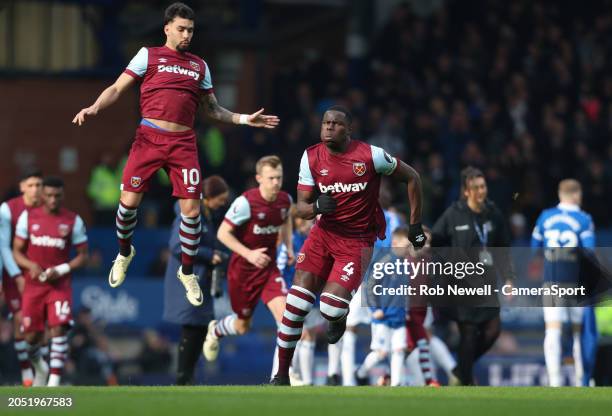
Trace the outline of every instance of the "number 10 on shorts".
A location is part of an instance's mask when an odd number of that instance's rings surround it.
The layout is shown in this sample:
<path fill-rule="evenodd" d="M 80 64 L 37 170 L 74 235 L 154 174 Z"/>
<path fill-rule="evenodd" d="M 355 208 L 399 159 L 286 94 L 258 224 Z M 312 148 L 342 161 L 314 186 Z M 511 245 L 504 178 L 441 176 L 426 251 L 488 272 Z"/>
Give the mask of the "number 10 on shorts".
<path fill-rule="evenodd" d="M 183 175 L 183 181 L 185 185 L 198 185 L 200 181 L 200 173 L 198 169 L 194 168 L 192 169 L 183 169 L 181 170 Z"/>

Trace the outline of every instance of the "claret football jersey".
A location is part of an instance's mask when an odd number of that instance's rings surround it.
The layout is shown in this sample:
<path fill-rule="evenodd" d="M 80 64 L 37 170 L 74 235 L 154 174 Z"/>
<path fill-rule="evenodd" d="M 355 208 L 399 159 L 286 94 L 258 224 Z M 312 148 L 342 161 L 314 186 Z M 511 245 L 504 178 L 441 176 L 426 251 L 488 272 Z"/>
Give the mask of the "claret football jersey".
<path fill-rule="evenodd" d="M 124 72 L 142 82 L 141 87 L 140 105 L 142 117 L 163 120 L 180 124 L 191 127 L 193 126 L 200 95 L 212 93 L 213 89 L 210 69 L 203 59 L 191 53 L 174 51 L 165 46 L 157 47 L 141 48 L 137 54 L 128 65 Z"/>
<path fill-rule="evenodd" d="M 384 213 L 378 202 L 381 175 L 391 175 L 397 167 L 397 160 L 382 149 L 357 140 L 351 140 L 346 151 L 340 154 L 332 154 L 322 142 L 306 149 L 301 159 L 298 186 L 298 190 L 311 191 L 315 190 L 321 194 L 328 193 L 337 200 L 337 207 L 334 213 L 321 215 L 318 224 L 324 229 L 344 237 L 371 239 L 384 237 L 385 227 Z"/>

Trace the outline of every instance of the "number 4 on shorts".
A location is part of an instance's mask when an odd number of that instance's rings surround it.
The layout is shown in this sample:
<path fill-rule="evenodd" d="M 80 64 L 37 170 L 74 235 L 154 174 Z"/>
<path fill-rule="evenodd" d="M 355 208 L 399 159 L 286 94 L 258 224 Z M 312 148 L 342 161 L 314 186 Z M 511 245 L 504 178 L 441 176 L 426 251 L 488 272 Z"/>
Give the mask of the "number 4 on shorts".
<path fill-rule="evenodd" d="M 342 270 L 347 274 L 345 275 L 351 276 L 354 272 L 354 266 L 353 268 L 354 262 L 349 262 L 344 266 Z"/>

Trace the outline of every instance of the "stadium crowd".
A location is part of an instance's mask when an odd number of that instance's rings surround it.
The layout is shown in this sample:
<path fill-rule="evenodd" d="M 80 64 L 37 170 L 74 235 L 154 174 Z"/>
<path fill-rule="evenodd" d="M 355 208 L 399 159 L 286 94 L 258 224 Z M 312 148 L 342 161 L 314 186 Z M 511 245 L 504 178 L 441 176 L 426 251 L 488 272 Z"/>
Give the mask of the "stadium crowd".
<path fill-rule="evenodd" d="M 254 185 L 251 173 L 256 159 L 275 150 L 285 163 L 285 190 L 295 193 L 300 150 L 317 142 L 319 123 L 324 109 L 336 103 L 348 107 L 355 116 L 354 137 L 384 148 L 417 168 L 424 178 L 424 221 L 430 225 L 459 194 L 458 172 L 468 164 L 482 169 L 488 180 L 491 198 L 508 214 L 521 213 L 531 225 L 541 209 L 556 200 L 556 184 L 565 177 L 576 177 L 585 187 L 584 209 L 591 212 L 598 229 L 612 224 L 606 210 L 612 201 L 612 146 L 612 84 L 610 47 L 612 16 L 604 1 L 585 7 L 570 3 L 488 0 L 485 6 L 477 2 L 441 2 L 426 15 L 416 14 L 408 3 L 398 5 L 380 31 L 371 36 L 368 55 L 362 58 L 324 56 L 313 50 L 304 51 L 302 60 L 291 66 L 276 68 L 271 107 L 283 121 L 275 132 L 231 130 L 202 120 L 196 124 L 201 163 L 210 174 L 221 174 L 236 192 Z M 162 175 L 155 180 L 145 208 L 150 226 L 170 224 L 172 204 L 168 201 L 169 181 Z M 99 164 L 91 182 L 118 181 L 123 161 L 107 161 Z M 89 193 L 97 210 L 103 210 L 113 188 L 102 194 L 90 186 Z M 392 203 L 403 207 L 402 192 L 391 192 Z M 239 145 L 241 153 L 229 151 Z M 100 174 L 110 162 L 106 175 Z"/>
<path fill-rule="evenodd" d="M 321 112 L 331 104 L 344 104 L 355 114 L 354 136 L 384 148 L 415 166 L 424 178 L 425 204 L 425 223 L 433 223 L 449 203 L 457 198 L 459 190 L 458 171 L 467 164 L 481 168 L 488 179 L 491 197 L 506 213 L 522 211 L 531 225 L 540 209 L 556 200 L 556 184 L 565 177 L 577 177 L 585 186 L 584 210 L 591 212 L 597 227 L 609 226 L 611 221 L 607 211 L 611 203 L 612 175 L 612 88 L 611 64 L 612 15 L 602 2 L 585 6 L 569 2 L 507 2 L 494 0 L 485 2 L 444 2 L 430 16 L 420 16 L 412 12 L 409 5 L 400 5 L 370 46 L 370 54 L 365 60 L 310 55 L 294 66 L 279 72 L 274 89 L 276 96 L 273 106 L 283 121 L 279 133 L 283 147 L 281 156 L 288 170 L 286 189 L 293 191 L 299 159 L 294 151 L 315 143 Z M 253 151 L 267 152 L 270 148 L 253 146 Z"/>

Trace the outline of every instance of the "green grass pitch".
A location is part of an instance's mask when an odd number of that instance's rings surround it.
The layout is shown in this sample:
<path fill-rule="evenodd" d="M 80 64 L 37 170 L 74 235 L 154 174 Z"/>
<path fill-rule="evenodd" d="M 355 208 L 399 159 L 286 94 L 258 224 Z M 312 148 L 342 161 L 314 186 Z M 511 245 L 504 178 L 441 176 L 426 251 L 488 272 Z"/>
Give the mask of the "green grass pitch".
<path fill-rule="evenodd" d="M 369 387 L 296 387 L 292 388 L 261 386 L 202 386 L 198 387 L 66 387 L 54 389 L 26 389 L 15 387 L 0 387 L 0 415 L 16 415 L 51 414 L 96 416 L 127 415 L 148 415 L 184 416 L 193 415 L 220 416 L 225 415 L 251 416 L 255 415 L 278 416 L 319 416 L 330 415 L 337 416 L 384 415 L 407 416 L 442 415 L 459 416 L 493 416 L 502 415 L 523 416 L 572 415 L 612 415 L 612 388 L 474 387 L 411 388 Z M 9 397 L 72 397 L 73 403 L 72 408 L 20 408 L 8 407 Z"/>

